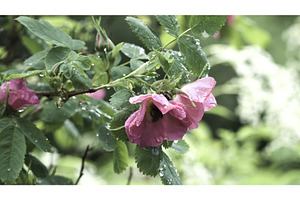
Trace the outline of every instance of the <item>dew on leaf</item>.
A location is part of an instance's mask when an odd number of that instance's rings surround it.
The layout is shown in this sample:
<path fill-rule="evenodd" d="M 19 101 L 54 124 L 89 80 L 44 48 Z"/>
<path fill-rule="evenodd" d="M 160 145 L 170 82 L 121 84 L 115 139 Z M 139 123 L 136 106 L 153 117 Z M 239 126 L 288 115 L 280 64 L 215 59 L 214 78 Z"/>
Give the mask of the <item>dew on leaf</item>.
<path fill-rule="evenodd" d="M 11 168 L 8 168 L 7 170 L 8 172 L 11 171 Z"/>

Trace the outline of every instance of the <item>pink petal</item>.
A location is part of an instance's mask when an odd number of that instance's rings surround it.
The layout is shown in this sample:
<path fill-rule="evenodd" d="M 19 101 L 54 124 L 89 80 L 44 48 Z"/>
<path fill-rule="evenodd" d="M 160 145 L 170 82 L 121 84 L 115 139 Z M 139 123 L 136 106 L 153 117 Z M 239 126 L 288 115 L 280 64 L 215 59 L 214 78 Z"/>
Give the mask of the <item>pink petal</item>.
<path fill-rule="evenodd" d="M 187 129 L 188 127 L 180 120 L 172 116 L 171 114 L 167 113 L 168 114 L 164 115 L 161 121 L 163 122 L 164 130 L 164 139 L 170 141 L 178 140 L 182 139 L 182 138 L 187 131 Z"/>
<path fill-rule="evenodd" d="M 204 104 L 204 111 L 208 111 L 212 109 L 212 108 L 217 106 L 217 103 L 215 98 L 211 93 L 208 98 L 204 101 L 203 106 Z"/>
<path fill-rule="evenodd" d="M 102 100 L 100 99 L 104 99 L 104 98 L 106 94 L 106 93 L 105 89 L 99 89 L 101 90 L 97 90 L 96 92 L 91 93 L 87 93 L 85 94 L 95 99 Z"/>
<path fill-rule="evenodd" d="M 196 81 L 192 83 L 189 83 L 183 86 L 181 89 L 184 92 L 189 96 L 192 101 L 197 102 L 201 102 L 201 103 L 205 101 L 211 93 L 214 87 L 215 87 L 216 81 L 211 77 L 207 77 L 205 78 L 199 79 Z"/>

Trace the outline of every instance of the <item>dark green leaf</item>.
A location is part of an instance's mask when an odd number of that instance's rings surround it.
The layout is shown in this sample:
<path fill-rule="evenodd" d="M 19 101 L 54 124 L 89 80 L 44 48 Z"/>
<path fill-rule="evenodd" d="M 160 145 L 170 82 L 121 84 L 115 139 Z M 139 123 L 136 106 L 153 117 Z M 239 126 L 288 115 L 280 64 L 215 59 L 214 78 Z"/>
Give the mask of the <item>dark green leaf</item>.
<path fill-rule="evenodd" d="M 25 158 L 25 163 L 30 169 L 34 174 L 36 176 L 42 178 L 46 178 L 44 177 L 48 176 L 48 170 L 46 166 L 40 161 L 35 157 L 29 154 L 27 154 Z"/>
<path fill-rule="evenodd" d="M 208 74 L 209 64 L 207 58 L 204 52 L 201 48 L 200 45 L 200 41 L 189 35 L 185 35 L 181 37 L 180 38 L 178 42 L 178 46 L 186 61 L 187 66 L 192 72 L 195 76 L 199 76 L 204 69 L 204 73 L 202 73 L 202 77 L 206 75 L 207 72 Z"/>
<path fill-rule="evenodd" d="M 174 60 L 173 65 L 170 71 L 169 72 L 169 76 L 170 74 L 171 78 L 175 79 L 181 74 L 180 78 L 179 79 L 178 86 L 180 86 L 182 85 L 190 82 L 189 76 L 189 72 L 186 68 L 185 66 L 186 64 L 184 59 L 180 52 L 176 51 L 171 51 L 170 58 Z"/>
<path fill-rule="evenodd" d="M 123 66 L 116 66 L 118 67 L 113 67 L 111 70 L 111 76 L 112 80 L 116 80 L 125 76 L 131 72 L 131 69 L 129 67 Z"/>
<path fill-rule="evenodd" d="M 161 47 L 161 42 L 158 36 L 153 32 L 149 26 L 142 21 L 136 18 L 130 17 L 126 17 L 126 19 L 125 19 L 134 33 L 136 34 L 139 39 L 149 50 L 156 49 L 160 49 Z"/>
<path fill-rule="evenodd" d="M 76 67 L 74 66 L 73 66 L 69 63 L 64 63 L 60 65 L 59 71 L 64 73 L 62 74 L 68 79 L 69 79 L 73 76 L 75 68 L 74 70 L 72 69 Z"/>
<path fill-rule="evenodd" d="M 12 74 L 5 78 L 5 81 L 9 81 L 13 79 L 21 78 L 25 78 L 31 76 L 42 73 L 43 72 L 45 71 L 42 70 L 32 70 L 34 71 L 30 71 L 22 73 L 16 74 Z"/>
<path fill-rule="evenodd" d="M 110 130 L 113 136 L 117 139 L 119 139 L 123 141 L 127 141 L 128 139 L 125 129 L 125 123 L 126 121 L 132 113 L 133 113 L 138 109 L 138 105 L 136 104 L 132 104 L 134 105 L 130 105 L 122 110 L 114 114 L 114 115 L 111 121 L 110 122 Z"/>
<path fill-rule="evenodd" d="M 100 143 L 104 150 L 109 151 L 113 151 L 115 150 L 117 146 L 117 142 L 115 138 L 111 135 L 110 131 L 103 125 L 100 125 L 97 131 L 97 136 L 98 138 Z"/>
<path fill-rule="evenodd" d="M 94 67 L 93 66 L 94 71 L 99 72 L 105 72 L 106 70 L 106 66 L 105 62 L 103 62 L 100 58 L 95 56 L 95 55 L 90 54 L 89 56 L 88 54 L 88 57 L 92 63 Z"/>
<path fill-rule="evenodd" d="M 72 61 L 72 64 L 74 64 L 78 67 L 79 67 L 83 70 L 90 70 L 92 63 L 90 59 L 88 58 L 90 57 L 79 55 L 78 55 L 75 60 L 76 61 Z"/>
<path fill-rule="evenodd" d="M 60 29 L 57 28 L 53 26 L 48 22 L 43 20 L 38 21 L 29 17 L 22 16 L 15 19 L 18 21 L 31 31 L 31 32 L 37 36 L 54 44 L 58 46 L 64 46 L 74 50 L 79 50 L 84 48 L 85 43 L 82 41 L 74 40 L 66 33 Z"/>
<path fill-rule="evenodd" d="M 172 66 L 164 56 L 161 52 L 155 50 L 155 53 L 157 57 L 159 62 L 163 69 L 166 74 L 169 74 L 169 72 Z"/>
<path fill-rule="evenodd" d="M 179 36 L 180 32 L 180 28 L 177 22 L 176 16 L 172 15 L 155 15 L 156 18 L 162 26 L 166 32 L 170 35 L 175 37 L 176 39 Z"/>
<path fill-rule="evenodd" d="M 160 166 L 160 163 L 162 159 L 162 152 L 163 154 L 161 147 L 141 147 L 137 146 L 135 152 L 135 161 L 137 164 L 138 169 L 139 167 L 139 171 L 145 175 L 155 176 L 159 173 L 158 172 Z"/>
<path fill-rule="evenodd" d="M 53 67 L 57 64 L 61 63 L 66 60 L 71 51 L 71 49 L 64 47 L 55 47 L 48 51 L 48 52 L 45 59 L 45 65 L 47 70 L 50 71 L 51 71 Z"/>
<path fill-rule="evenodd" d="M 55 102 L 49 101 L 46 102 L 44 106 L 44 108 L 41 114 L 41 120 L 47 123 L 62 123 L 67 119 L 71 117 L 76 113 L 76 109 L 78 104 L 77 101 L 70 99 L 60 108 L 57 108 L 56 104 L 55 106 Z"/>
<path fill-rule="evenodd" d="M 178 173 L 177 174 L 177 170 L 169 157 L 163 151 L 162 154 L 162 159 L 159 170 L 159 174 L 162 182 L 164 185 L 182 185 L 182 183 Z"/>
<path fill-rule="evenodd" d="M 60 176 L 48 176 L 48 177 L 40 179 L 38 179 L 38 183 L 41 185 L 73 185 L 72 179 L 71 181 L 70 179 Z"/>
<path fill-rule="evenodd" d="M 121 141 L 117 141 L 117 146 L 113 154 L 113 160 L 114 172 L 119 174 L 120 173 L 124 171 L 127 168 L 128 164 L 128 160 L 129 160 L 128 156 L 128 152 L 127 147 L 125 143 Z"/>
<path fill-rule="evenodd" d="M 0 179 L 6 184 L 13 184 L 17 178 L 22 168 L 26 151 L 26 145 L 24 135 L 22 134 L 20 129 L 16 127 L 14 127 L 13 123 L 6 118 L 0 120 L 0 124 L 4 124 L 2 123 L 7 122 L 10 124 L 4 127 L 6 128 L 0 128 Z"/>
<path fill-rule="evenodd" d="M 176 140 L 178 141 L 174 141 L 172 144 L 171 149 L 172 149 L 177 152 L 181 154 L 182 154 L 186 153 L 189 149 L 189 145 L 183 140 Z"/>
<path fill-rule="evenodd" d="M 51 152 L 51 146 L 48 140 L 34 124 L 28 120 L 23 118 L 22 119 L 18 118 L 14 120 L 16 121 L 17 126 L 26 137 L 27 138 L 37 147 L 41 150 L 45 152 Z"/>
<path fill-rule="evenodd" d="M 73 75 L 70 80 L 71 80 L 73 85 L 76 90 L 81 90 L 85 89 L 92 88 L 93 85 L 91 79 L 89 79 L 89 77 L 85 74 L 80 71 L 75 67 L 76 68 L 72 68 L 73 72 Z"/>
<path fill-rule="evenodd" d="M 221 29 L 221 27 L 225 24 L 227 16 L 211 16 L 213 15 L 206 16 L 194 15 L 190 17 L 189 25 L 192 29 L 193 33 L 194 33 L 200 36 L 205 32 L 211 36 Z"/>
<path fill-rule="evenodd" d="M 108 82 L 108 74 L 105 72 L 96 72 L 96 73 L 93 78 L 92 81 L 93 86 L 97 86 L 105 84 L 109 83 Z"/>
<path fill-rule="evenodd" d="M 29 67 L 35 69 L 44 69 L 45 67 L 45 65 L 43 61 L 42 61 L 46 56 L 48 52 L 50 49 L 48 48 L 35 54 L 30 57 L 24 61 L 24 64 Z"/>
<path fill-rule="evenodd" d="M 144 49 L 141 47 L 134 45 L 135 44 L 124 43 L 122 47 L 121 48 L 121 52 L 125 54 L 127 57 L 132 58 L 136 58 L 145 57 L 147 56 Z"/>
<path fill-rule="evenodd" d="M 130 90 L 126 89 L 121 89 L 123 90 L 120 90 L 115 93 L 111 96 L 110 101 L 111 105 L 117 109 L 121 109 L 129 105 L 130 105 L 129 98 L 133 96 Z"/>

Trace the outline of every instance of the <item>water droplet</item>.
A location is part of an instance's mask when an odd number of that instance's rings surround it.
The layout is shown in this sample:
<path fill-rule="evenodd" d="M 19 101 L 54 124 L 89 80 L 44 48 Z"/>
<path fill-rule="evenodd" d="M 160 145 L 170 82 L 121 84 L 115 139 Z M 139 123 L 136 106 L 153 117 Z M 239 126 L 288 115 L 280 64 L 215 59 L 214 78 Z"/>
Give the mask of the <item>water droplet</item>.
<path fill-rule="evenodd" d="M 8 172 L 11 171 L 11 168 L 8 168 L 7 170 Z"/>
<path fill-rule="evenodd" d="M 99 137 L 99 134 L 96 134 L 97 137 Z"/>
<path fill-rule="evenodd" d="M 152 154 L 155 156 L 158 156 L 159 154 L 159 150 L 157 148 L 153 148 L 152 150 Z"/>
<path fill-rule="evenodd" d="M 17 111 L 19 112 L 20 113 L 21 113 L 25 110 L 21 109 Z"/>
<path fill-rule="evenodd" d="M 33 141 L 36 143 L 39 141 L 37 140 Z"/>
<path fill-rule="evenodd" d="M 178 52 L 178 56 L 182 56 L 181 52 Z"/>
<path fill-rule="evenodd" d="M 33 64 L 31 63 L 27 64 L 30 66 Z"/>
<path fill-rule="evenodd" d="M 164 172 L 162 171 L 160 171 L 159 174 L 160 177 L 164 176 Z"/>
<path fill-rule="evenodd" d="M 50 139 L 46 138 L 46 142 L 47 141 Z"/>
<path fill-rule="evenodd" d="M 42 72 L 40 73 L 39 74 L 40 77 L 44 77 L 44 73 Z"/>
<path fill-rule="evenodd" d="M 109 133 L 105 134 L 108 135 L 109 135 Z"/>
<path fill-rule="evenodd" d="M 94 66 L 94 63 L 90 64 L 93 66 Z"/>
<path fill-rule="evenodd" d="M 126 76 L 126 74 L 121 74 L 124 76 Z"/>

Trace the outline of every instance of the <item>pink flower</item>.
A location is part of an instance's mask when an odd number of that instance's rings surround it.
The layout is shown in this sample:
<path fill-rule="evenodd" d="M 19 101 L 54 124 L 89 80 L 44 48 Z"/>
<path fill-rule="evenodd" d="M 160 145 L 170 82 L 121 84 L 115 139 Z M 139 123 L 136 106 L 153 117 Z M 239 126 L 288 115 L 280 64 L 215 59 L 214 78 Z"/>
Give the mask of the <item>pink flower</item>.
<path fill-rule="evenodd" d="M 198 127 L 198 123 L 202 118 L 204 114 L 205 111 L 209 111 L 209 110 L 214 107 L 218 105 L 214 97 L 211 93 L 214 87 L 215 87 L 216 81 L 211 77 L 207 77 L 205 78 L 199 79 L 195 82 L 184 85 L 181 89 L 185 94 L 178 94 L 176 95 L 174 100 L 179 102 L 185 105 L 186 119 L 187 122 L 190 122 L 189 127 L 188 127 L 190 130 Z"/>
<path fill-rule="evenodd" d="M 13 79 L 8 82 L 0 86 L 0 99 L 3 103 L 5 102 L 7 97 L 6 94 L 6 90 L 7 86 L 10 90 L 9 91 L 8 104 L 11 108 L 16 110 L 29 106 L 34 105 L 38 105 L 40 102 L 38 98 L 35 93 L 35 91 L 28 88 L 27 87 L 24 80 L 22 79 Z"/>
<path fill-rule="evenodd" d="M 85 94 L 95 99 L 102 100 L 100 99 L 104 99 L 104 98 L 106 94 L 106 93 L 105 89 L 99 89 L 101 90 L 97 90 L 96 92 L 91 93 L 87 93 Z"/>
<path fill-rule="evenodd" d="M 128 137 L 131 142 L 139 145 L 140 146 L 150 146 L 155 147 L 160 145 L 165 140 L 172 141 L 181 139 L 187 130 L 186 114 L 184 110 L 184 105 L 179 102 L 173 101 L 168 101 L 166 97 L 161 94 L 147 94 L 130 98 L 130 103 L 133 104 L 140 102 L 142 103 L 138 111 L 137 111 L 130 116 L 125 123 L 125 129 Z"/>

